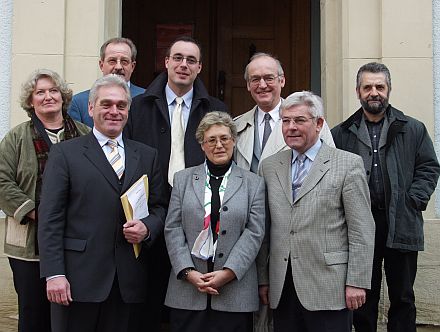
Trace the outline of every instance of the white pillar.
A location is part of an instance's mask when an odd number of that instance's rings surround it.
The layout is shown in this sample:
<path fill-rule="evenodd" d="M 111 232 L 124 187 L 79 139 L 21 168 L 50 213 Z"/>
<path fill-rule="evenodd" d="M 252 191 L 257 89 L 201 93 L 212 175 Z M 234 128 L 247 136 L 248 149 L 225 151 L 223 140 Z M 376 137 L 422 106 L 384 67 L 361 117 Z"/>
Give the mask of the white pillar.
<path fill-rule="evenodd" d="M 432 0 L 432 8 L 433 50 L 433 89 L 434 93 L 433 100 L 434 115 L 435 119 L 434 136 L 434 145 L 438 158 L 440 158 L 440 2 L 437 0 Z M 438 185 L 436 191 L 435 212 L 438 217 L 440 214 L 440 189 Z"/>
<path fill-rule="evenodd" d="M 9 129 L 10 111 L 11 74 L 11 58 L 12 34 L 13 0 L 0 0 L 0 138 L 1 140 Z"/>

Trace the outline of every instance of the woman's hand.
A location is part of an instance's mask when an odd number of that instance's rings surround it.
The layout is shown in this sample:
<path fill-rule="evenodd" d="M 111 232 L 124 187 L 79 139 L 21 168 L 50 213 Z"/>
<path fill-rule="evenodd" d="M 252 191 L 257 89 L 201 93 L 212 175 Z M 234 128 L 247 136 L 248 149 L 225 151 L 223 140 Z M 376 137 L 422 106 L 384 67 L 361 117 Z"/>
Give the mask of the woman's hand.
<path fill-rule="evenodd" d="M 235 273 L 231 270 L 226 268 L 221 270 L 215 271 L 208 273 L 205 274 L 201 277 L 204 282 L 204 287 L 207 287 L 212 288 L 217 290 L 217 294 L 219 289 L 223 286 L 236 278 Z"/>
<path fill-rule="evenodd" d="M 209 294 L 214 295 L 218 295 L 218 291 L 214 288 L 207 286 L 206 287 L 206 283 L 203 279 L 204 275 L 199 272 L 195 270 L 191 270 L 188 274 L 186 280 L 187 281 L 197 288 L 200 292 Z"/>

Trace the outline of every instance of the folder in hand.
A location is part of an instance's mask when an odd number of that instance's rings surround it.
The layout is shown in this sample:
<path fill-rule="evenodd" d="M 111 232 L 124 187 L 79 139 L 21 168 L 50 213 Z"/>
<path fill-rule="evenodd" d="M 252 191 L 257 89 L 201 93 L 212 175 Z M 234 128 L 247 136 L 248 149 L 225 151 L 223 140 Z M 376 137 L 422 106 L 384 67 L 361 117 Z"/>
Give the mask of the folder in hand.
<path fill-rule="evenodd" d="M 148 192 L 149 194 L 148 176 L 145 174 L 138 179 L 121 197 L 121 200 L 125 216 L 127 220 L 138 219 L 143 219 L 149 215 L 148 206 Z M 141 244 L 133 244 L 134 251 L 136 259 L 139 256 L 141 248 Z"/>

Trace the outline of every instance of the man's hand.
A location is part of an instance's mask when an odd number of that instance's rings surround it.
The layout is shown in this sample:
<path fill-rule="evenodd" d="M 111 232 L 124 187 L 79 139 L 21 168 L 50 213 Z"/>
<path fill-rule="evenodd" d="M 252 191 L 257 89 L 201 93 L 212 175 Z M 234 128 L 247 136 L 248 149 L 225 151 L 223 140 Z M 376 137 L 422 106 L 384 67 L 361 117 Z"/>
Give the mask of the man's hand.
<path fill-rule="evenodd" d="M 71 296 L 70 285 L 65 276 L 60 276 L 51 279 L 47 281 L 47 286 L 46 284 L 47 292 L 47 297 L 50 302 L 56 303 L 62 305 L 68 306 L 70 302 L 73 301 Z"/>
<path fill-rule="evenodd" d="M 351 286 L 346 286 L 345 295 L 347 308 L 350 310 L 355 310 L 359 308 L 365 303 L 366 299 L 366 293 L 365 289 L 355 287 Z"/>
<path fill-rule="evenodd" d="M 267 285 L 263 285 L 259 286 L 259 295 L 261 303 L 265 305 L 269 305 L 269 286 Z"/>
<path fill-rule="evenodd" d="M 133 244 L 142 242 L 148 235 L 149 233 L 148 229 L 142 221 L 135 219 L 137 220 L 131 220 L 126 222 L 123 226 L 123 232 L 124 236 L 128 242 Z"/>

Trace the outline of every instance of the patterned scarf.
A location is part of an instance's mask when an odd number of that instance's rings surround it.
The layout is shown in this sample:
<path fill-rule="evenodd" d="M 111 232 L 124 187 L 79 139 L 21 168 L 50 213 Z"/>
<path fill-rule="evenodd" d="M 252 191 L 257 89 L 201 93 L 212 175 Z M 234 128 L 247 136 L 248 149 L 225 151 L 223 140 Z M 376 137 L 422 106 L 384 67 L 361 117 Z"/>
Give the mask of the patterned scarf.
<path fill-rule="evenodd" d="M 214 262 L 215 253 L 217 244 L 217 239 L 214 243 L 214 237 L 212 232 L 211 223 L 211 204 L 212 192 L 210 184 L 210 180 L 211 174 L 205 162 L 205 167 L 207 175 L 205 181 L 205 193 L 204 206 L 205 212 L 203 228 L 194 243 L 191 253 L 194 256 L 203 260 L 207 260 L 212 257 L 212 262 Z M 224 194 L 226 190 L 228 179 L 231 173 L 232 165 L 225 174 L 220 185 L 219 189 L 220 205 L 222 204 Z M 220 227 L 220 218 L 217 222 L 215 229 L 216 234 L 218 235 Z"/>
<path fill-rule="evenodd" d="M 33 113 L 31 117 L 30 127 L 31 129 L 33 143 L 37 159 L 38 168 L 37 172 L 37 176 L 35 196 L 35 222 L 38 222 L 38 208 L 40 201 L 42 182 L 42 177 L 52 143 L 40 119 Z M 69 115 L 64 115 L 64 140 L 66 140 L 80 136 L 80 135 L 73 121 Z M 36 231 L 35 248 L 36 254 L 38 255 L 37 233 Z"/>

